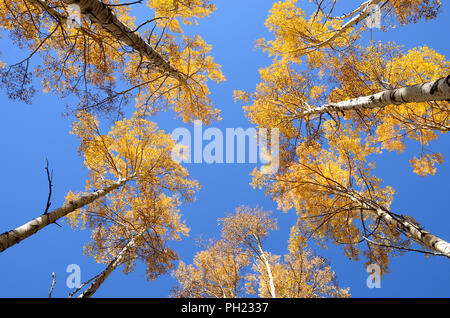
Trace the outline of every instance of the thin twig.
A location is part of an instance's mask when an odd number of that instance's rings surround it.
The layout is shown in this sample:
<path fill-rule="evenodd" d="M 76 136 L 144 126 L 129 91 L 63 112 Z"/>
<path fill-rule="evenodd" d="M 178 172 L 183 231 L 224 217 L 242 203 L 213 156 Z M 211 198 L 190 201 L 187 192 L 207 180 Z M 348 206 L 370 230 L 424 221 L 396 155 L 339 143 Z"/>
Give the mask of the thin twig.
<path fill-rule="evenodd" d="M 56 281 L 56 276 L 54 272 L 52 272 L 52 282 L 51 287 L 49 293 L 49 298 L 53 297 L 52 296 L 52 294 Z"/>
<path fill-rule="evenodd" d="M 388 245 L 377 243 L 368 239 L 365 237 L 363 237 L 363 239 L 372 244 L 375 245 L 382 247 L 390 248 L 393 249 L 397 249 L 407 251 L 422 253 L 424 254 L 436 256 L 440 256 L 449 257 L 446 255 L 441 253 L 425 251 L 423 250 L 414 249 L 396 246 Z"/>
<path fill-rule="evenodd" d="M 48 196 L 45 210 L 44 214 L 46 215 L 48 212 L 51 205 L 51 200 L 53 184 L 53 170 L 50 172 L 48 159 L 46 159 L 46 165 L 45 169 L 46 171 L 49 189 L 49 193 Z M 55 221 L 53 223 L 60 227 L 62 226 Z"/>
<path fill-rule="evenodd" d="M 51 205 L 52 187 L 53 187 L 52 183 L 53 179 L 53 169 L 50 173 L 49 166 L 49 162 L 47 158 L 46 161 L 46 166 L 45 168 L 47 176 L 49 189 L 49 193 L 48 196 L 45 210 L 44 214 L 47 214 L 49 209 Z"/>
<path fill-rule="evenodd" d="M 142 1 L 144 0 L 140 0 L 136 1 L 127 3 L 119 4 L 110 4 L 102 2 L 103 5 L 108 6 L 115 7 L 120 6 L 124 6 L 138 4 L 142 4 Z"/>

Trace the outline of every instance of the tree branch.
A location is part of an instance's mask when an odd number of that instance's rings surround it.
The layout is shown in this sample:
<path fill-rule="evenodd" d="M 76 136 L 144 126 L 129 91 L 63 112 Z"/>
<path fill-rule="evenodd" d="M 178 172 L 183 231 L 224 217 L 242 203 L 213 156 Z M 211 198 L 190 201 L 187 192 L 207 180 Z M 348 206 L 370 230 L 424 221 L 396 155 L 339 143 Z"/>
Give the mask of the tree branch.
<path fill-rule="evenodd" d="M 49 293 L 49 298 L 53 297 L 52 296 L 52 294 L 56 281 L 56 276 L 54 272 L 52 272 L 52 279 L 53 277 L 51 287 Z"/>
<path fill-rule="evenodd" d="M 185 76 L 173 67 L 152 47 L 136 33 L 120 21 L 107 5 L 97 0 L 63 0 L 67 5 L 74 4 L 79 6 L 82 14 L 86 15 L 92 22 L 98 24 L 115 38 L 120 41 L 126 44 L 142 55 L 149 59 L 159 70 L 178 80 L 182 83 L 186 82 Z"/>
<path fill-rule="evenodd" d="M 307 117 L 313 115 L 318 115 L 333 112 L 342 112 L 369 109 L 383 108 L 383 107 L 391 105 L 400 105 L 408 103 L 416 103 L 438 101 L 450 101 L 450 74 L 449 76 L 428 82 L 385 91 L 372 95 L 352 99 L 335 103 L 331 103 L 315 108 L 304 111 L 301 115 L 303 117 Z"/>

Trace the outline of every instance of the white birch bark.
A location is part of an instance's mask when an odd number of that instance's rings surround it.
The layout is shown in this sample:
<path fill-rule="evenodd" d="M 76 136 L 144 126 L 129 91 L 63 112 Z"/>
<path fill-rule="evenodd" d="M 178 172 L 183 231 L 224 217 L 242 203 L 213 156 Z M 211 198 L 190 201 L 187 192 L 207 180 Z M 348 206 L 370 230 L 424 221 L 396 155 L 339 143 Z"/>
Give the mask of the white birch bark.
<path fill-rule="evenodd" d="M 185 81 L 183 75 L 174 68 L 157 52 L 143 39 L 135 32 L 120 21 L 108 6 L 97 0 L 62 0 L 68 5 L 75 4 L 79 6 L 82 14 L 86 15 L 92 22 L 99 25 L 119 41 L 123 42 L 147 58 L 160 70 L 166 73 L 172 77 L 181 81 L 181 82 Z"/>
<path fill-rule="evenodd" d="M 382 219 L 387 223 L 393 227 L 401 230 L 418 243 L 430 249 L 434 252 L 438 253 L 450 258 L 450 243 L 434 235 L 417 225 L 412 223 L 405 218 L 397 216 L 377 204 L 363 198 L 358 195 L 351 193 L 342 193 L 365 209 L 373 211 Z"/>
<path fill-rule="evenodd" d="M 79 6 L 82 14 L 84 14 L 94 23 L 99 25 L 119 41 L 126 44 L 141 54 L 154 64 L 158 69 L 166 73 L 172 77 L 182 82 L 186 82 L 184 76 L 174 68 L 157 52 L 143 39 L 139 35 L 124 24 L 114 15 L 108 6 L 97 0 L 62 0 L 68 5 L 75 4 Z M 56 10 L 55 10 L 48 6 L 46 2 L 42 0 L 27 0 L 32 4 L 43 9 L 45 11 L 56 18 L 62 23 L 66 22 L 67 18 Z"/>
<path fill-rule="evenodd" d="M 269 279 L 270 293 L 272 298 L 276 298 L 276 292 L 274 284 L 273 275 L 270 266 L 269 262 L 262 248 L 259 238 L 255 236 L 255 241 L 256 239 L 258 249 L 259 251 L 259 255 L 266 268 L 266 269 Z"/>
<path fill-rule="evenodd" d="M 356 14 L 360 12 L 368 5 L 370 1 L 365 1 L 367 2 L 362 3 L 359 7 L 355 9 L 351 12 L 347 14 L 345 14 L 341 16 L 334 17 L 330 17 L 330 19 L 336 20 L 340 20 L 347 19 L 352 17 Z"/>
<path fill-rule="evenodd" d="M 82 196 L 78 199 L 66 202 L 63 206 L 40 216 L 14 229 L 0 235 L 0 253 L 34 234 L 46 226 L 53 223 L 59 219 L 80 208 L 87 205 L 117 189 L 130 180 L 131 178 L 121 179 L 106 187 Z"/>
<path fill-rule="evenodd" d="M 302 116 L 308 116 L 322 114 L 335 111 L 342 112 L 354 110 L 359 110 L 381 108 L 390 105 L 399 105 L 407 103 L 416 103 L 436 101 L 450 100 L 450 75 L 439 79 L 424 83 L 385 91 L 372 95 L 352 99 L 335 103 L 331 103 L 302 112 Z"/>
<path fill-rule="evenodd" d="M 359 5 L 361 6 L 357 8 L 349 15 L 353 15 L 359 12 L 359 14 L 347 22 L 338 30 L 330 37 L 326 40 L 312 46 L 313 49 L 316 49 L 328 44 L 341 35 L 347 30 L 360 22 L 369 16 L 371 12 L 371 6 L 380 4 L 381 0 L 369 0 Z"/>
<path fill-rule="evenodd" d="M 77 298 L 90 298 L 98 289 L 108 277 L 121 263 L 126 253 L 130 248 L 134 246 L 136 239 L 143 235 L 146 231 L 142 231 L 131 239 L 119 253 L 108 265 L 104 271 L 99 275 L 98 275 L 88 288 L 81 294 Z"/>

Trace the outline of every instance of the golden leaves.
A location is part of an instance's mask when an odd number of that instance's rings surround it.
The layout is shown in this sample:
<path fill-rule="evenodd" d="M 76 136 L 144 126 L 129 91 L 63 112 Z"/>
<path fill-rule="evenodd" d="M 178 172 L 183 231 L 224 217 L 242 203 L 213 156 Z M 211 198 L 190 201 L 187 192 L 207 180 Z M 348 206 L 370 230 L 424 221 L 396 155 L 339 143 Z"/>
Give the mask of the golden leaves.
<path fill-rule="evenodd" d="M 210 0 L 149 0 L 146 5 L 155 10 L 155 18 L 163 17 L 169 19 L 169 24 L 163 21 L 159 22 L 161 26 L 166 25 L 171 31 L 178 32 L 182 32 L 179 19 L 185 24 L 189 25 L 197 23 L 197 19 L 209 16 L 215 9 L 215 5 L 210 3 Z"/>
<path fill-rule="evenodd" d="M 272 65 L 260 70 L 261 80 L 253 93 L 235 91 L 235 99 L 244 103 L 247 116 L 258 127 L 279 128 L 281 135 L 281 166 L 276 175 L 264 176 L 255 169 L 252 183 L 253 187 L 264 188 L 283 211 L 294 209 L 299 216 L 291 237 L 293 243 L 303 246 L 311 239 L 324 247 L 330 242 L 342 246 L 346 255 L 356 261 L 363 253 L 369 263 L 379 263 L 383 272 L 389 272 L 389 258 L 396 253 L 395 247 L 407 247 L 412 241 L 408 238 L 401 240 L 402 233 L 391 227 L 378 217 L 374 207 L 388 209 L 393 199 L 394 188 L 383 185 L 382 180 L 374 176 L 375 165 L 373 159 L 384 150 L 404 152 L 407 138 L 418 142 L 422 150 L 419 156 L 410 160 L 415 172 L 422 176 L 436 173 L 436 165 L 443 162 L 442 155 L 431 152 L 426 148 L 438 137 L 439 132 L 446 133 L 450 127 L 448 102 L 402 103 L 381 108 L 349 110 L 329 107 L 326 112 L 312 112 L 322 106 L 370 95 L 387 90 L 425 82 L 447 76 L 450 70 L 450 65 L 443 55 L 426 46 L 406 50 L 395 43 L 361 43 L 365 28 L 352 25 L 347 29 L 343 24 L 344 18 L 334 18 L 319 8 L 309 19 L 295 0 L 274 3 L 266 22 L 267 29 L 275 36 L 272 40 L 260 39 L 257 44 L 272 57 Z M 410 3 L 401 0 L 388 3 L 402 24 L 420 17 L 433 18 L 437 10 L 437 1 L 430 2 L 418 0 Z"/>
<path fill-rule="evenodd" d="M 41 78 L 44 92 L 52 92 L 62 97 L 74 95 L 80 100 L 76 110 L 96 111 L 114 117 L 121 114 L 125 105 L 135 98 L 137 110 L 143 115 L 151 115 L 160 110 L 171 108 L 186 122 L 198 119 L 207 123 L 220 119 L 219 110 L 213 107 L 209 94 L 208 81 L 220 82 L 225 80 L 219 66 L 210 55 L 211 48 L 198 35 L 191 37 L 184 35 L 178 23 L 179 18 L 187 25 L 209 15 L 216 8 L 206 0 L 148 1 L 148 6 L 154 10 L 155 18 L 145 22 L 136 29 L 134 17 L 130 15 L 130 6 L 114 6 L 110 7 L 114 15 L 125 25 L 137 34 L 180 72 L 186 81 L 171 79 L 148 60 L 145 53 L 130 49 L 99 25 L 92 22 L 82 13 L 80 27 L 70 28 L 64 22 L 69 13 L 61 0 L 51 1 L 52 11 L 47 12 L 39 6 L 35 7 L 27 2 L 4 1 L 1 6 L 0 17 L 3 27 L 16 33 L 17 44 L 28 49 L 32 53 L 23 63 L 27 62 L 36 54 L 40 54 L 43 62 L 35 67 L 35 74 Z M 118 88 L 119 78 L 131 85 L 122 89 Z"/>
<path fill-rule="evenodd" d="M 268 235 L 269 230 L 277 230 L 276 221 L 270 218 L 270 213 L 258 208 L 252 209 L 246 206 L 239 206 L 233 214 L 230 214 L 223 218 L 218 219 L 221 225 L 222 223 L 222 238 L 227 241 L 237 244 L 254 244 L 252 243 L 257 237 L 259 241 L 263 239 Z"/>
<path fill-rule="evenodd" d="M 437 170 L 435 166 L 437 164 L 442 164 L 443 162 L 443 157 L 441 154 L 437 153 L 438 154 L 426 154 L 424 155 L 420 158 L 415 157 L 410 161 L 415 173 L 423 177 L 427 176 L 428 175 L 433 175 L 435 174 Z"/>
<path fill-rule="evenodd" d="M 126 252 L 124 272 L 131 271 L 137 258 L 147 263 L 147 278 L 152 279 L 170 269 L 177 258 L 177 254 L 165 244 L 169 241 L 180 239 L 188 234 L 188 229 L 182 220 L 178 208 L 182 200 L 186 202 L 193 200 L 195 191 L 200 187 L 195 180 L 190 180 L 187 170 L 172 160 L 171 155 L 175 143 L 169 135 L 159 130 L 154 123 L 137 116 L 116 122 L 107 135 L 102 134 L 96 118 L 87 112 L 80 112 L 72 130 L 81 140 L 80 153 L 84 155 L 85 165 L 89 170 L 89 179 L 86 186 L 86 190 L 103 188 L 108 182 L 118 179 L 127 180 L 125 185 L 90 204 L 85 208 L 70 215 L 69 222 L 73 227 L 80 226 L 92 229 L 92 241 L 86 246 L 85 253 L 94 256 L 98 262 L 108 262 L 118 253 L 131 238 L 136 239 L 133 247 Z M 73 200 L 77 195 L 70 192 L 65 200 Z"/>
<path fill-rule="evenodd" d="M 205 249 L 196 254 L 192 265 L 187 265 L 182 261 L 173 275 L 177 280 L 177 285 L 172 292 L 174 297 L 209 297 L 226 298 L 247 297 L 256 294 L 260 297 L 271 297 L 269 282 L 272 276 L 277 297 L 296 298 L 333 297 L 349 297 L 348 289 L 342 289 L 337 286 L 334 273 L 325 259 L 314 255 L 296 244 L 291 240 L 289 246 L 289 253 L 283 257 L 272 255 L 263 249 L 263 241 L 269 235 L 268 230 L 276 230 L 276 220 L 270 217 L 270 213 L 258 208 L 253 209 L 246 206 L 237 207 L 236 212 L 218 220 L 222 226 L 221 239 L 208 244 Z"/>
<path fill-rule="evenodd" d="M 182 298 L 189 297 L 203 297 L 234 298 L 239 297 L 244 290 L 244 269 L 252 263 L 249 256 L 235 249 L 227 242 L 222 240 L 213 243 L 204 250 L 196 254 L 192 265 L 187 265 L 181 261 L 173 275 L 177 280 L 178 284 L 173 291 L 173 296 Z"/>
<path fill-rule="evenodd" d="M 404 25 L 410 23 L 415 23 L 422 19 L 428 20 L 436 18 L 440 8 L 441 4 L 441 0 L 393 0 L 388 3 L 388 7 L 392 8 L 400 24 Z"/>
<path fill-rule="evenodd" d="M 100 262 L 107 262 L 116 256 L 131 239 L 135 241 L 124 257 L 124 272 L 132 271 L 136 259 L 147 263 L 147 278 L 152 279 L 170 269 L 178 255 L 166 245 L 168 241 L 180 239 L 188 234 L 188 228 L 181 219 L 178 208 L 182 202 L 192 201 L 199 186 L 198 182 L 190 179 L 187 170 L 170 157 L 176 141 L 146 118 L 162 110 L 171 109 L 186 122 L 198 119 L 206 123 L 220 119 L 220 111 L 214 107 L 210 98 L 209 84 L 225 80 L 220 68 L 210 55 L 212 49 L 199 35 L 189 36 L 183 33 L 182 24 L 191 25 L 216 10 L 209 0 L 149 0 L 147 4 L 155 18 L 138 25 L 128 5 L 110 6 L 111 13 L 145 43 L 152 47 L 182 75 L 176 80 L 157 67 L 147 53 L 127 42 L 132 48 L 126 47 L 117 36 L 82 13 L 79 26 L 71 27 L 65 24 L 69 12 L 62 0 L 51 0 L 42 5 L 31 1 L 3 1 L 0 7 L 0 20 L 2 27 L 15 35 L 17 44 L 29 50 L 31 55 L 21 63 L 27 73 L 29 61 L 39 53 L 42 61 L 35 69 L 35 74 L 41 77 L 44 92 L 52 92 L 62 97 L 74 95 L 80 100 L 75 113 L 76 119 L 72 131 L 80 140 L 79 152 L 89 173 L 85 191 L 100 190 L 123 181 L 118 188 L 100 197 L 83 209 L 69 215 L 69 223 L 75 227 L 84 227 L 92 230 L 92 239 L 84 251 Z M 134 98 L 136 112 L 128 119 L 116 120 L 109 131 L 105 133 L 93 113 L 101 112 L 115 119 L 122 116 L 123 106 Z M 70 191 L 65 200 L 72 201 L 81 196 Z M 111 0 L 104 4 L 121 4 L 116 0 Z M 122 83 L 129 87 L 119 89 Z"/>

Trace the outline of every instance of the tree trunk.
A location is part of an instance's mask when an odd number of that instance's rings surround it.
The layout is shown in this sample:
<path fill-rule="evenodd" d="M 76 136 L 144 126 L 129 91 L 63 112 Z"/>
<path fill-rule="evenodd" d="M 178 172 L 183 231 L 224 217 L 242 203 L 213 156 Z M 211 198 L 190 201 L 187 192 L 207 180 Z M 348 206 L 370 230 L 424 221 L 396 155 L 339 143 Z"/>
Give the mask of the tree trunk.
<path fill-rule="evenodd" d="M 8 232 L 6 232 L 0 235 L 0 253 L 30 236 L 34 234 L 46 226 L 53 223 L 59 219 L 80 208 L 91 203 L 100 198 L 117 189 L 130 180 L 131 178 L 122 179 L 115 182 L 111 185 L 104 188 L 82 196 L 75 200 L 67 202 L 61 207 L 54 210 L 48 213 L 43 214 L 39 217 L 32 220 L 19 227 Z"/>
<path fill-rule="evenodd" d="M 114 15 L 108 6 L 97 0 L 62 0 L 68 5 L 75 4 L 79 6 L 82 14 L 86 15 L 92 22 L 99 25 L 119 41 L 126 44 L 147 58 L 160 70 L 183 83 L 185 80 L 184 76 L 174 68 L 157 52 L 143 39 L 139 35 L 124 24 Z"/>
<path fill-rule="evenodd" d="M 381 108 L 390 105 L 399 105 L 407 103 L 416 103 L 436 101 L 450 100 L 450 74 L 449 76 L 425 83 L 384 91 L 376 94 L 325 105 L 302 112 L 302 116 L 307 116 L 321 114 L 334 111 L 343 112 L 351 110 L 359 110 Z"/>
<path fill-rule="evenodd" d="M 269 279 L 270 293 L 272 298 L 276 298 L 276 291 L 275 289 L 273 277 L 269 262 L 262 248 L 259 238 L 255 236 L 259 252 L 259 255 L 266 268 L 266 269 Z"/>
<path fill-rule="evenodd" d="M 78 296 L 78 298 L 90 298 L 98 289 L 101 285 L 106 279 L 121 263 L 125 254 L 130 248 L 134 246 L 135 240 L 141 236 L 146 232 L 142 231 L 131 239 L 119 253 L 108 265 L 104 271 L 96 277 L 94 281 L 91 284 L 83 293 Z"/>
<path fill-rule="evenodd" d="M 346 193 L 345 195 L 355 202 L 359 204 L 362 208 L 374 211 L 380 218 L 393 227 L 401 230 L 418 243 L 430 249 L 434 252 L 450 258 L 450 243 L 426 231 L 418 225 L 408 221 L 405 217 L 396 215 L 378 204 L 360 197 L 361 196 L 351 193 Z"/>

